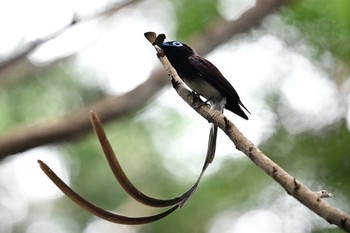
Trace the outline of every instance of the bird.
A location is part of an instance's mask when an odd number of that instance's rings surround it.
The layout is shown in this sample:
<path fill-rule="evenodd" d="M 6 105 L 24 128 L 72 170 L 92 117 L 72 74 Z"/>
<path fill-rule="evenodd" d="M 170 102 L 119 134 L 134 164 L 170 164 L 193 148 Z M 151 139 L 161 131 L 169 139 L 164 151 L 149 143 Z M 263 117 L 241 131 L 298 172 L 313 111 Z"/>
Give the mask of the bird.
<path fill-rule="evenodd" d="M 193 48 L 179 41 L 172 41 L 164 42 L 162 38 L 161 42 L 156 44 L 163 52 L 180 77 L 188 87 L 192 89 L 192 91 L 206 99 L 205 103 L 209 103 L 212 109 L 219 111 L 223 114 L 224 108 L 247 120 L 249 119 L 244 110 L 250 114 L 249 110 L 244 105 L 235 89 L 223 75 L 216 66 L 206 59 L 198 54 Z M 218 126 L 214 123 L 212 123 L 209 136 L 207 154 L 203 169 L 205 169 L 213 160 L 215 155 L 217 134 Z"/>

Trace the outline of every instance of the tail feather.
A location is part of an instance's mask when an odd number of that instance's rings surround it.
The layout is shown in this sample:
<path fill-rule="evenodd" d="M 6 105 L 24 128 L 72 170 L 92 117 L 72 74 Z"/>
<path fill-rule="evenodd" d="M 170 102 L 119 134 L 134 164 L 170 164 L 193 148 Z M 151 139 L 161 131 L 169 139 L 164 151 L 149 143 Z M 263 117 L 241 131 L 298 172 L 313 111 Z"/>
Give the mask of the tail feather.
<path fill-rule="evenodd" d="M 216 124 L 212 123 L 210 130 L 208 143 L 208 147 L 207 151 L 206 158 L 203 168 L 204 169 L 212 162 L 215 156 L 216 149 L 216 145 L 217 135 L 218 127 Z"/>
<path fill-rule="evenodd" d="M 227 103 L 225 107 L 227 109 L 238 115 L 247 120 L 248 120 L 248 116 L 245 113 L 241 107 L 241 106 L 250 114 L 249 110 L 245 107 L 241 101 L 240 102 L 240 99 L 238 103 L 234 102 L 231 102 L 233 101 Z"/>

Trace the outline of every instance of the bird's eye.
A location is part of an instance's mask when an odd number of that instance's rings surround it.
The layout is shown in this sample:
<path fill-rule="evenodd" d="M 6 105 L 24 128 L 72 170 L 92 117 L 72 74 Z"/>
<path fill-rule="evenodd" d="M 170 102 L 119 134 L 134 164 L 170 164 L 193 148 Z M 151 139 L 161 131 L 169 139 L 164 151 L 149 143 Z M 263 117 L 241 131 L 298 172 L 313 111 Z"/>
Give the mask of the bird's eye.
<path fill-rule="evenodd" d="M 172 45 L 177 47 L 181 47 L 182 45 L 183 44 L 177 41 L 173 41 L 175 42 L 172 42 Z"/>

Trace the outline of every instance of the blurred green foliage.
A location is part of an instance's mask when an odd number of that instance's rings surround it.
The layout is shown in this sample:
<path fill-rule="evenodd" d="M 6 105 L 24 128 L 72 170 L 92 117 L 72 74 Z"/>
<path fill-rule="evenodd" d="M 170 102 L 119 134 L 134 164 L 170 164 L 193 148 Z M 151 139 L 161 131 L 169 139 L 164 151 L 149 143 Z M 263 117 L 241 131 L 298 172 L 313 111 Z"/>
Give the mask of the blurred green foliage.
<path fill-rule="evenodd" d="M 350 143 L 350 135 L 345 123 L 347 122 L 343 121 L 331 126 L 327 129 L 323 129 L 322 132 L 307 132 L 294 135 L 288 133 L 285 129 L 281 128 L 277 129 L 273 136 L 259 147 L 274 160 L 283 167 L 287 167 L 292 174 L 298 174 L 298 177 L 310 180 L 315 180 L 315 185 L 322 182 L 328 188 L 341 195 L 350 196 L 350 187 L 349 183 L 350 171 Z M 315 190 L 325 187 L 313 186 Z M 289 163 L 292 157 L 294 163 Z M 307 164 L 307 169 L 304 168 Z"/>
<path fill-rule="evenodd" d="M 286 15 L 286 21 L 296 26 L 313 45 L 319 49 L 320 53 L 329 50 L 332 54 L 337 56 L 347 62 L 350 62 L 350 45 L 349 41 L 350 35 L 350 1 L 346 0 L 335 0 L 331 1 L 327 0 L 307 0 L 303 1 L 299 1 L 287 10 Z"/>
<path fill-rule="evenodd" d="M 177 1 L 171 1 L 174 7 L 177 25 L 176 30 L 176 36 L 179 40 L 183 40 L 189 37 L 194 34 L 199 33 L 209 24 L 211 23 L 219 17 L 219 13 L 217 8 L 218 0 L 199 0 L 195 2 L 191 2 L 184 0 L 179 0 Z"/>
<path fill-rule="evenodd" d="M 104 95 L 103 90 L 99 87 L 92 87 L 89 85 L 85 85 L 81 82 L 77 82 L 74 76 L 72 64 L 72 58 L 55 64 L 41 72 L 35 73 L 25 77 L 17 77 L 18 81 L 1 89 L 0 94 L 0 107 L 2 110 L 0 126 L 3 131 L 14 127 L 19 124 L 32 123 L 35 121 L 46 120 L 49 118 L 53 119 L 74 110 L 82 107 L 87 103 Z"/>

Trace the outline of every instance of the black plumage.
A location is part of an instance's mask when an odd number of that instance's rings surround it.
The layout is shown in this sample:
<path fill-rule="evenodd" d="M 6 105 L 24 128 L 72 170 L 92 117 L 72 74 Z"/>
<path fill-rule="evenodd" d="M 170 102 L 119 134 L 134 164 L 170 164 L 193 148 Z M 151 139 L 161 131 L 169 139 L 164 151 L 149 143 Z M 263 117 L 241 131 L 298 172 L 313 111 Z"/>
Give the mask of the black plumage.
<path fill-rule="evenodd" d="M 250 113 L 241 101 L 238 94 L 231 84 L 230 84 L 216 67 L 210 62 L 196 53 L 194 49 L 185 44 L 178 41 L 163 42 L 164 38 L 160 38 L 161 43 L 156 43 L 156 46 L 161 48 L 173 67 L 174 67 L 180 77 L 192 90 L 201 96 L 205 97 L 212 107 L 210 108 L 223 112 L 224 108 L 229 110 L 241 117 L 248 120 L 248 117 L 243 109 Z M 205 163 L 203 169 L 204 171 L 210 162 L 211 163 L 215 155 L 217 132 L 218 126 L 212 123 L 212 125 L 209 136 L 208 148 Z"/>
<path fill-rule="evenodd" d="M 242 103 L 236 91 L 233 87 L 213 64 L 204 58 L 196 54 L 196 53 L 192 48 L 187 45 L 177 41 L 172 41 L 170 42 L 166 42 L 158 45 L 164 52 L 166 56 L 181 78 L 193 91 L 209 100 L 213 105 L 225 98 L 224 108 L 229 110 L 245 119 L 249 119 L 242 109 L 243 108 L 248 112 L 247 108 Z"/>

